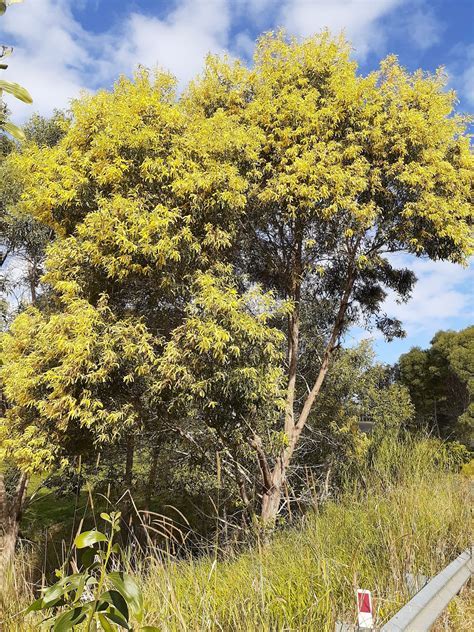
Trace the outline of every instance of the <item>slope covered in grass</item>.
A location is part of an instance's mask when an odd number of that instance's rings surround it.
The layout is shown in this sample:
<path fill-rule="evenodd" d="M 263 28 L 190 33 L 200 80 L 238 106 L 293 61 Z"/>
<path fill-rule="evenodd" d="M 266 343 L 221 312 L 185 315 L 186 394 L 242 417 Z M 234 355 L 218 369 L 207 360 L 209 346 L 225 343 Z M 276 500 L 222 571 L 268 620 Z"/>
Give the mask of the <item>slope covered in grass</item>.
<path fill-rule="evenodd" d="M 433 576 L 469 545 L 472 531 L 469 507 L 470 481 L 456 472 L 458 463 L 455 451 L 434 440 L 384 442 L 357 473 L 350 472 L 339 496 L 310 511 L 294 525 L 282 527 L 270 541 L 264 542 L 257 537 L 255 544 L 243 553 L 229 548 L 195 558 L 179 559 L 165 558 L 157 552 L 145 558 L 130 555 L 127 564 L 143 586 L 147 612 L 147 622 L 164 631 L 238 630 L 333 631 L 335 620 L 356 621 L 354 588 L 370 589 L 373 593 L 378 625 L 384 623 L 409 597 L 404 576 L 408 572 Z M 33 615 L 26 617 L 20 611 L 32 597 L 31 590 L 20 570 L 13 582 L 10 598 L 5 600 L 5 630 L 35 630 L 40 620 Z"/>
<path fill-rule="evenodd" d="M 373 591 L 378 621 L 383 622 L 408 599 L 404 576 L 406 572 L 419 572 L 432 577 L 469 544 L 469 514 L 466 500 L 467 486 L 459 477 L 445 474 L 429 480 L 401 484 L 385 492 L 349 494 L 339 503 L 329 502 L 321 512 L 308 515 L 300 528 L 278 535 L 271 545 L 257 547 L 249 553 L 223 560 L 209 558 L 163 565 L 155 563 L 144 581 L 151 621 L 164 630 L 334 630 L 335 620 L 355 621 L 354 589 L 360 587 Z"/>

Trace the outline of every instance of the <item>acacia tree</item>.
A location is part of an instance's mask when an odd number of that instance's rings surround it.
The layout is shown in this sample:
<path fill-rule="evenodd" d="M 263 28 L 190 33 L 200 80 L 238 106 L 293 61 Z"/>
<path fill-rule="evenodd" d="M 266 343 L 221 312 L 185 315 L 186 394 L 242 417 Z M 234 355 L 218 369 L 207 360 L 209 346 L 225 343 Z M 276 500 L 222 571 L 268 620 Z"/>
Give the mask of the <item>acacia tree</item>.
<path fill-rule="evenodd" d="M 242 225 L 239 265 L 255 279 L 260 280 L 294 305 L 287 326 L 287 395 L 283 429 L 286 442 L 275 459 L 257 450 L 262 472 L 262 518 L 271 522 L 277 514 L 288 468 L 331 363 L 331 359 L 346 329 L 354 322 L 373 320 L 388 338 L 403 334 L 400 324 L 380 311 L 388 288 L 406 300 L 416 278 L 409 269 L 395 270 L 389 259 L 390 253 L 400 252 L 463 263 L 473 249 L 470 235 L 473 162 L 466 132 L 467 119 L 454 113 L 455 94 L 445 90 L 445 78 L 441 71 L 433 75 L 419 71 L 409 74 L 392 55 L 382 62 L 379 70 L 365 77 L 358 75 L 347 42 L 324 33 L 303 42 L 287 41 L 282 33 L 265 36 L 257 46 L 253 70 L 246 71 L 239 63 L 210 59 L 203 77 L 191 88 L 189 100 L 207 119 L 225 111 L 235 122 L 236 116 L 259 143 L 258 156 L 247 175 L 249 185 Z M 326 320 L 325 345 L 314 379 L 301 403 L 296 396 L 299 385 L 301 311 L 307 301 L 333 307 Z"/>
<path fill-rule="evenodd" d="M 22 178 L 23 196 L 17 209 L 49 225 L 59 237 L 49 251 L 44 281 L 52 286 L 50 305 L 43 315 L 31 309 L 16 322 L 4 342 L 5 367 L 2 373 L 11 407 L 0 428 L 9 453 L 26 463 L 52 462 L 67 455 L 68 437 L 91 435 L 94 441 L 130 436 L 171 416 L 185 424 L 203 424 L 236 464 L 254 462 L 263 520 L 272 524 L 278 512 L 288 470 L 341 338 L 352 323 L 373 320 L 388 337 L 402 334 L 401 325 L 380 311 L 388 287 L 406 299 L 415 280 L 411 270 L 395 270 L 387 257 L 396 250 L 463 263 L 471 250 L 470 236 L 472 165 L 463 118 L 453 114 L 454 93 L 445 92 L 442 74 L 406 73 L 391 56 L 369 77 L 358 76 L 347 42 L 323 34 L 302 42 L 286 41 L 282 34 L 265 36 L 258 44 L 253 70 L 229 61 L 210 58 L 205 71 L 178 101 L 169 76 L 140 74 L 134 82 L 122 79 L 111 93 L 103 92 L 75 103 L 71 127 L 55 148 L 31 149 L 13 159 Z M 287 316 L 285 397 L 282 413 L 276 325 L 283 319 L 279 305 Z M 316 335 L 324 348 L 306 393 L 300 360 Z M 323 322 L 316 332 L 301 320 L 311 307 Z M 250 302 L 245 296 L 259 282 L 270 294 L 260 291 Z M 236 479 L 245 473 L 237 466 Z"/>
<path fill-rule="evenodd" d="M 245 202 L 245 181 L 238 168 L 254 159 L 254 142 L 241 125 L 230 126 L 228 117 L 219 115 L 208 121 L 195 118 L 176 102 L 173 78 L 160 72 L 154 77 L 143 71 L 132 81 L 122 78 L 110 93 L 104 91 L 73 104 L 72 119 L 66 133 L 54 147 L 31 145 L 23 152 L 9 156 L 8 166 L 18 177 L 22 193 L 14 211 L 20 216 L 33 217 L 53 230 L 56 236 L 48 251 L 43 280 L 48 296 L 47 304 L 31 307 L 20 314 L 2 340 L 2 378 L 9 406 L 0 425 L 1 449 L 27 471 L 43 470 L 105 443 L 127 443 L 127 483 L 131 479 L 134 438 L 138 435 L 159 436 L 159 429 L 168 429 L 167 412 L 171 407 L 165 385 L 168 372 L 175 370 L 166 361 L 170 341 L 179 335 L 181 324 L 199 326 L 193 336 L 202 355 L 209 351 L 209 336 L 222 336 L 238 368 L 246 357 L 247 373 L 241 370 L 241 387 L 234 392 L 247 399 L 252 410 L 275 400 L 280 372 L 269 367 L 270 358 L 278 357 L 278 332 L 265 325 L 262 314 L 252 314 L 245 301 L 233 300 L 236 290 L 230 269 L 221 263 L 222 251 L 229 248 Z M 219 316 L 233 329 L 234 342 L 211 314 L 218 303 L 227 305 L 230 310 Z M 263 294 L 254 291 L 253 300 L 265 302 Z M 228 380 L 236 378 L 227 362 Z M 163 384 L 161 397 L 150 400 Z"/>

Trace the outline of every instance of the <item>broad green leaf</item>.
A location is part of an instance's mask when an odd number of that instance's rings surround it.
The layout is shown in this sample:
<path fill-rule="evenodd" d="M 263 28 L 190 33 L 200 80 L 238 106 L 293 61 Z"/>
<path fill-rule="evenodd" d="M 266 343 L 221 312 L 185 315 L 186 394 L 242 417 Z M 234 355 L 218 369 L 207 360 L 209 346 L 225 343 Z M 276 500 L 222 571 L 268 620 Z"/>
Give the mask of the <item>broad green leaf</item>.
<path fill-rule="evenodd" d="M 81 563 L 83 567 L 87 569 L 93 565 L 91 564 L 94 564 L 95 555 L 96 553 L 94 548 L 92 547 L 88 547 L 83 550 L 81 556 Z"/>
<path fill-rule="evenodd" d="M 107 537 L 102 533 L 93 529 L 92 531 L 86 531 L 78 535 L 75 539 L 74 543 L 76 547 L 80 549 L 88 547 L 96 543 L 101 542 L 107 542 Z"/>
<path fill-rule="evenodd" d="M 80 625 L 79 624 L 86 619 L 86 610 L 82 607 L 77 607 L 62 614 L 56 621 L 53 628 L 53 632 L 63 632 L 74 629 L 74 626 Z"/>
<path fill-rule="evenodd" d="M 0 90 L 2 90 L 13 95 L 18 99 L 26 103 L 32 103 L 32 98 L 28 91 L 17 83 L 9 82 L 4 80 L 0 80 Z"/>
<path fill-rule="evenodd" d="M 18 140 L 23 141 L 27 139 L 22 129 L 8 121 L 4 121 L 0 127 L 2 128 L 12 136 Z"/>
<path fill-rule="evenodd" d="M 124 598 L 121 593 L 116 590 L 112 590 L 104 593 L 100 596 L 100 604 L 98 609 L 102 611 L 102 604 L 105 603 L 112 606 L 123 616 L 127 622 L 129 618 L 129 610 L 126 602 Z"/>
<path fill-rule="evenodd" d="M 64 586 L 69 586 L 70 588 L 79 586 L 81 582 L 84 575 L 81 573 L 74 573 L 66 576 L 56 583 L 59 585 Z"/>
<path fill-rule="evenodd" d="M 58 583 L 50 587 L 44 592 L 43 599 L 45 606 L 50 607 L 51 602 L 55 601 L 70 591 L 72 587 L 67 585 L 65 586 L 58 582 Z"/>
<path fill-rule="evenodd" d="M 122 595 L 124 597 L 131 612 L 138 622 L 141 623 L 143 616 L 143 597 L 140 589 L 136 581 L 131 576 L 124 573 L 114 572 L 108 574 L 108 578 L 114 586 Z"/>
<path fill-rule="evenodd" d="M 129 630 L 133 629 L 129 626 L 128 622 L 122 617 L 122 616 L 119 612 L 114 609 L 111 609 L 100 616 L 104 616 L 106 617 L 113 622 L 119 625 L 123 628 Z"/>
<path fill-rule="evenodd" d="M 5 2 L 4 1 L 0 1 L 0 16 L 4 14 L 6 10 L 7 6 Z"/>

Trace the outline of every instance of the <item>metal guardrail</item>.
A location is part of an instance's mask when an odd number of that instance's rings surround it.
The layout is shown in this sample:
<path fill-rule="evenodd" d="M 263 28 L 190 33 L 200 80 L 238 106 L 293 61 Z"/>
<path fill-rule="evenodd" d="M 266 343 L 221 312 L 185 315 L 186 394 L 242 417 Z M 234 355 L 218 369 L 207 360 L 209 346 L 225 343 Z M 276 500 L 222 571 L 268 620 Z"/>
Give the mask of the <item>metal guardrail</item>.
<path fill-rule="evenodd" d="M 474 573 L 473 547 L 465 551 L 442 571 L 427 583 L 400 611 L 381 628 L 380 632 L 423 632 L 428 631 L 450 602 Z"/>

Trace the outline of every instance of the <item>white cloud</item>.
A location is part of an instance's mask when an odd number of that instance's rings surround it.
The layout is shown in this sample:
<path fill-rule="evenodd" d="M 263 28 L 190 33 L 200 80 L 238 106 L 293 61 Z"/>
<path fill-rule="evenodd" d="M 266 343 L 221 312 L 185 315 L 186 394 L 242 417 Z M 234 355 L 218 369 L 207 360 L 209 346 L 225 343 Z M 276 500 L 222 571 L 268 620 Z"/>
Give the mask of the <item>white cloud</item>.
<path fill-rule="evenodd" d="M 281 23 L 292 33 L 303 36 L 307 36 L 326 27 L 332 32 L 337 33 L 343 30 L 355 49 L 356 56 L 363 59 L 371 50 L 378 50 L 383 46 L 385 39 L 385 34 L 378 21 L 384 16 L 403 4 L 406 0 L 312 0 L 287 0 L 281 12 Z"/>
<path fill-rule="evenodd" d="M 474 105 L 474 44 L 465 46 L 460 44 L 455 47 L 451 52 L 452 62 L 448 65 L 448 70 L 451 85 L 457 90 L 459 95 L 466 99 L 470 105 Z"/>
<path fill-rule="evenodd" d="M 413 292 L 412 298 L 406 303 L 398 304 L 394 295 L 388 296 L 383 309 L 390 315 L 399 318 L 403 323 L 409 337 L 428 332 L 434 332 L 441 328 L 448 326 L 452 319 L 468 320 L 473 317 L 474 297 L 472 290 L 474 286 L 474 264 L 467 268 L 447 262 L 434 261 L 405 256 L 392 257 L 393 264 L 402 267 L 406 266 L 414 271 L 418 279 Z"/>
<path fill-rule="evenodd" d="M 227 48 L 229 39 L 231 20 L 229 5 L 226 0 L 215 0 L 211 2 L 204 0 L 184 0 L 163 20 L 138 13 L 133 13 L 128 17 L 119 34 L 120 43 L 113 58 L 111 70 L 131 71 L 138 63 L 150 67 L 158 65 L 170 71 L 177 76 L 181 83 L 186 83 L 201 69 L 205 56 L 210 52 L 223 53 Z"/>
<path fill-rule="evenodd" d="M 79 91 L 91 83 L 88 77 L 94 66 L 94 54 L 101 46 L 100 38 L 86 32 L 71 14 L 69 1 L 51 0 L 36 0 L 27 5 L 12 6 L 0 21 L 2 41 L 14 43 L 14 53 L 9 59 L 9 67 L 4 76 L 25 86 L 33 96 L 35 112 L 50 113 L 53 109 L 66 107 L 70 99 L 77 95 Z M 31 114 L 32 107 L 10 100 L 9 104 L 16 117 L 24 118 Z"/>
<path fill-rule="evenodd" d="M 407 255 L 391 256 L 392 264 L 397 267 L 407 267 L 415 272 L 418 279 L 411 298 L 408 302 L 400 304 L 396 302 L 396 296 L 390 293 L 383 306 L 382 311 L 401 320 L 407 335 L 405 339 L 397 339 L 391 342 L 385 341 L 381 332 L 375 329 L 368 331 L 360 327 L 353 327 L 345 337 L 345 345 L 355 346 L 362 340 L 370 337 L 374 342 L 374 348 L 378 356 L 382 361 L 391 363 L 396 362 L 401 353 L 405 353 L 413 346 L 427 347 L 437 331 L 449 329 L 460 329 L 472 324 L 474 317 L 474 260 L 469 268 L 450 263 L 417 258 Z"/>
<path fill-rule="evenodd" d="M 110 85 L 122 73 L 131 73 L 138 64 L 149 66 L 158 65 L 174 73 L 183 85 L 200 69 L 208 52 L 222 53 L 227 48 L 230 34 L 231 16 L 229 0 L 181 0 L 163 20 L 136 12 L 125 14 L 122 23 L 108 31 L 97 34 L 85 31 L 71 11 L 73 0 L 36 0 L 29 4 L 12 7 L 0 20 L 0 41 L 16 44 L 5 78 L 16 81 L 28 88 L 34 99 L 33 108 L 10 99 L 9 103 L 15 119 L 25 119 L 35 110 L 48 115 L 54 108 L 66 108 L 70 99 L 77 96 L 81 89 Z"/>
<path fill-rule="evenodd" d="M 86 0 L 32 0 L 28 3 L 11 7 L 0 21 L 0 41 L 15 43 L 15 48 L 8 75 L 29 89 L 34 99 L 33 108 L 10 100 L 11 110 L 17 120 L 25 119 L 34 110 L 48 115 L 55 107 L 62 108 L 84 88 L 95 89 L 100 86 L 109 86 L 121 72 L 131 73 L 138 64 L 149 66 L 158 65 L 174 73 L 183 85 L 202 68 L 203 60 L 208 52 L 220 53 L 230 51 L 249 59 L 253 49 L 253 32 L 283 26 L 292 34 L 307 36 L 327 26 L 335 33 L 344 30 L 355 46 L 357 56 L 362 59 L 369 51 L 384 52 L 387 25 L 380 20 L 402 6 L 414 19 L 410 35 L 424 47 L 436 37 L 436 24 L 426 18 L 431 13 L 423 10 L 425 0 L 317 0 L 178 0 L 169 3 L 169 12 L 157 17 L 142 13 L 138 9 L 128 10 L 129 3 L 120 3 L 123 8 L 119 23 L 100 33 L 85 31 L 71 9 L 84 8 Z"/>
<path fill-rule="evenodd" d="M 404 25 L 404 30 L 406 34 L 416 46 L 420 50 L 426 50 L 439 42 L 443 26 L 437 19 L 430 8 L 423 5 L 408 15 Z"/>

